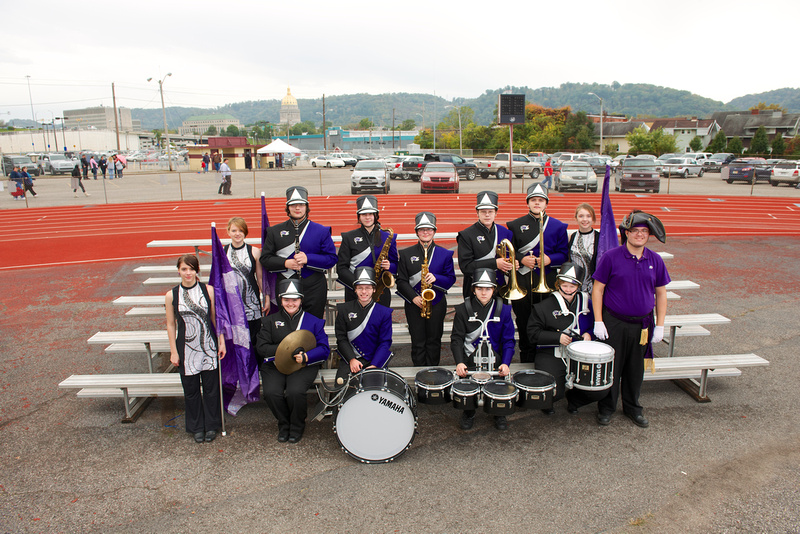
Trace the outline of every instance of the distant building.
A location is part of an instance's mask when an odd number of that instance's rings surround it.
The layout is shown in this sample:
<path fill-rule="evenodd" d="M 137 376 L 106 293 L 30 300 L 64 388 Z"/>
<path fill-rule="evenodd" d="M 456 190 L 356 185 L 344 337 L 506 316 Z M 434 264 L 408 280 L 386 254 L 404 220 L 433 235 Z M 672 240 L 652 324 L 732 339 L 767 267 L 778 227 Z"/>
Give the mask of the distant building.
<path fill-rule="evenodd" d="M 302 122 L 298 105 L 296 99 L 292 96 L 290 88 L 287 88 L 287 93 L 281 102 L 279 123 L 284 125 L 288 123 L 289 127 Z"/>
<path fill-rule="evenodd" d="M 620 148 L 616 151 L 621 154 L 626 154 L 630 148 L 628 141 L 626 136 L 637 128 L 642 127 L 649 131 L 648 125 L 641 121 L 615 122 L 606 123 L 604 119 L 603 130 L 603 147 L 616 144 Z M 594 123 L 594 132 L 596 137 L 595 150 L 600 151 L 600 122 Z"/>
<path fill-rule="evenodd" d="M 745 149 L 749 148 L 753 137 L 760 126 L 764 126 L 770 142 L 779 135 L 786 139 L 792 138 L 800 134 L 800 113 L 784 113 L 779 110 L 754 110 L 752 111 L 728 112 L 720 112 L 712 114 L 712 118 L 718 122 L 728 141 L 737 135 L 741 140 Z"/>
<path fill-rule="evenodd" d="M 190 134 L 201 135 L 206 133 L 210 126 L 214 126 L 219 134 L 223 135 L 228 126 L 234 125 L 238 128 L 242 128 L 240 121 L 234 117 L 228 114 L 210 114 L 204 115 L 192 116 L 183 121 L 182 126 L 178 129 L 180 135 L 188 135 Z"/>
<path fill-rule="evenodd" d="M 68 110 L 64 110 L 65 124 L 65 128 L 85 130 L 94 128 L 100 130 L 115 130 L 116 126 L 115 124 L 114 109 L 110 107 L 99 106 L 89 108 Z M 131 109 L 121 107 L 117 109 L 119 130 L 123 132 L 130 132 L 134 130 L 131 114 Z"/>
<path fill-rule="evenodd" d="M 654 131 L 660 128 L 667 134 L 675 136 L 678 149 L 682 152 L 687 152 L 691 150 L 689 146 L 691 141 L 695 136 L 700 137 L 703 147 L 707 147 L 720 130 L 720 126 L 715 119 L 699 119 L 694 117 L 692 118 L 676 118 L 656 119 L 649 123 L 650 129 Z"/>

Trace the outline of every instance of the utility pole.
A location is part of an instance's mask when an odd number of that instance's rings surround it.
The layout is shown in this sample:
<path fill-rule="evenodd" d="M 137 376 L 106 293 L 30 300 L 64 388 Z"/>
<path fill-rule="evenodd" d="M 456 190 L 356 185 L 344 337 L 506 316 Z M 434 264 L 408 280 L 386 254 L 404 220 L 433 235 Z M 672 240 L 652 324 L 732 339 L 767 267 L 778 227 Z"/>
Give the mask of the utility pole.
<path fill-rule="evenodd" d="M 326 112 L 325 97 L 324 93 L 322 98 L 323 112 L 322 114 L 323 118 L 323 134 L 324 152 L 327 153 L 327 140 L 326 117 Z"/>
<path fill-rule="evenodd" d="M 161 99 L 164 128 L 164 132 L 166 137 L 167 148 L 167 152 L 169 165 L 169 170 L 173 172 L 173 166 L 171 157 L 171 153 L 169 133 L 167 123 L 163 91 L 163 83 L 167 77 L 171 76 L 172 74 L 170 71 L 163 79 L 158 81 Z M 154 78 L 148 78 L 148 82 L 152 80 Z"/>
<path fill-rule="evenodd" d="M 115 122 L 116 140 L 117 148 L 117 152 L 120 152 L 120 145 L 119 126 L 118 115 L 116 103 L 115 92 L 115 85 L 112 81 L 112 94 Z M 163 93 L 162 95 L 162 107 L 163 105 Z"/>

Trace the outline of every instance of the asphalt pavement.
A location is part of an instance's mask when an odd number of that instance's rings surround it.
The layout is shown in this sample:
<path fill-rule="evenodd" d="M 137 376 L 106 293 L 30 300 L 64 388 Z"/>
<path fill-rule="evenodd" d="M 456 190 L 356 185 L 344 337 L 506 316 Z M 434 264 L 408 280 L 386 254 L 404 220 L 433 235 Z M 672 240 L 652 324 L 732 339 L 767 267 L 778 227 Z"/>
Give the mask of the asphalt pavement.
<path fill-rule="evenodd" d="M 640 429 L 618 413 L 609 427 L 597 426 L 592 405 L 570 417 L 562 401 L 553 417 L 536 410 L 517 410 L 506 433 L 495 431 L 487 414 L 479 413 L 473 431 L 458 430 L 459 412 L 450 406 L 418 406 L 418 432 L 409 450 L 389 465 L 364 465 L 339 450 L 331 419 L 309 423 L 303 440 L 295 445 L 277 443 L 275 422 L 264 402 L 244 407 L 237 417 L 226 420 L 229 435 L 199 446 L 183 430 L 183 400 L 157 397 L 135 424 L 121 424 L 121 399 L 79 399 L 73 391 L 59 391 L 56 384 L 71 374 L 146 372 L 144 355 L 108 353 L 85 342 L 96 331 L 164 329 L 160 318 L 130 318 L 110 302 L 118 296 L 152 293 L 132 271 L 141 261 L 0 271 L 4 293 L 0 310 L 0 347 L 4 356 L 0 384 L 0 458 L 0 532 L 183 532 L 187 531 L 268 532 L 786 532 L 800 531 L 800 397 L 796 393 L 800 296 L 795 289 L 800 245 L 798 237 L 678 238 L 653 247 L 676 255 L 667 265 L 673 279 L 689 279 L 701 285 L 669 303 L 669 314 L 718 312 L 731 319 L 730 325 L 710 326 L 711 336 L 679 339 L 676 356 L 754 353 L 770 361 L 770 366 L 743 369 L 742 376 L 711 380 L 710 403 L 699 404 L 669 382 L 646 382 L 641 398 L 651 428 Z M 162 186 L 157 176 L 125 176 L 112 199 L 121 202 L 164 200 L 178 190 L 174 175 Z M 313 185 L 319 170 L 269 172 L 255 188 L 272 189 L 271 196 L 281 196 L 287 182 Z M 38 201 L 67 206 L 75 200 L 57 179 L 37 180 Z M 745 192 L 750 186 L 721 184 L 708 175 L 681 183 L 684 188 L 711 179 L 704 194 Z M 323 194 L 347 188 L 348 170 L 323 170 Z M 200 175 L 183 192 L 212 199 L 217 192 L 210 177 Z M 758 185 L 755 192 L 798 196 L 798 190 Z M 234 177 L 233 195 L 252 196 L 252 186 Z M 102 184 L 90 181 L 91 202 L 99 202 Z M 419 184 L 392 182 L 392 191 L 412 190 Z M 400 350 L 393 365 L 410 365 L 407 351 Z M 481 179 L 461 187 L 487 188 Z M 443 364 L 452 364 L 452 356 L 445 350 Z M 20 254 L 36 254 L 34 245 Z"/>

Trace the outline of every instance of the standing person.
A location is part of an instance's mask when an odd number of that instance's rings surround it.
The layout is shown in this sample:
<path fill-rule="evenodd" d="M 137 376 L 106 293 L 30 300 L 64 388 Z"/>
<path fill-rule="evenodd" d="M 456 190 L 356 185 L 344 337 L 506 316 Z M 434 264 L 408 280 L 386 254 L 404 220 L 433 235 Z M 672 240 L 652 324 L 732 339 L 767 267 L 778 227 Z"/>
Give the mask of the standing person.
<path fill-rule="evenodd" d="M 211 161 L 211 160 L 209 155 L 207 151 L 203 156 L 202 160 L 203 162 L 203 171 L 207 173 L 209 169 Z"/>
<path fill-rule="evenodd" d="M 621 393 L 623 413 L 638 426 L 645 428 L 649 425 L 639 401 L 644 369 L 644 360 L 652 357 L 652 344 L 663 340 L 667 300 L 666 285 L 671 281 L 662 258 L 645 246 L 651 234 L 663 243 L 666 237 L 663 225 L 659 219 L 645 212 L 634 210 L 624 218 L 619 228 L 623 236 L 623 245 L 609 250 L 601 256 L 594 274 L 593 298 L 595 323 L 594 333 L 598 340 L 603 340 L 614 349 L 614 380 L 605 397 L 598 402 L 597 423 L 604 426 L 609 424 Z"/>
<path fill-rule="evenodd" d="M 78 197 L 77 190 L 80 187 L 86 197 L 89 197 L 90 195 L 85 189 L 84 185 L 82 183 L 82 178 L 81 171 L 78 164 L 76 164 L 72 171 L 71 186 L 73 189 L 74 197 L 77 198 Z"/>
<path fill-rule="evenodd" d="M 117 158 L 116 155 L 112 155 L 108 160 L 108 164 L 109 180 L 113 180 L 114 179 L 116 163 Z"/>
<path fill-rule="evenodd" d="M 343 233 L 338 253 L 337 270 L 338 282 L 345 287 L 344 293 L 345 301 L 357 300 L 354 285 L 355 277 L 355 272 L 358 267 L 375 267 L 389 237 L 388 231 L 382 230 L 379 219 L 378 199 L 372 195 L 363 195 L 357 199 L 357 220 L 360 224 L 359 228 Z M 380 268 L 396 276 L 398 268 L 398 255 L 396 241 L 396 235 L 392 235 L 386 258 L 382 260 Z M 384 288 L 379 301 L 383 306 L 390 307 L 391 295 L 388 288 Z"/>
<path fill-rule="evenodd" d="M 534 363 L 536 347 L 526 335 L 528 322 L 533 306 L 549 294 L 533 292 L 541 277 L 539 233 L 540 229 L 540 219 L 544 219 L 543 233 L 544 245 L 544 267 L 545 279 L 549 287 L 554 287 L 557 270 L 568 258 L 567 224 L 545 214 L 545 209 L 549 202 L 546 189 L 539 182 L 529 186 L 526 200 L 529 212 L 525 215 L 506 224 L 514 237 L 513 243 L 518 262 L 517 279 L 519 286 L 527 291 L 527 297 L 513 301 L 512 305 L 516 318 L 517 330 L 519 334 L 520 358 L 523 363 Z"/>
<path fill-rule="evenodd" d="M 373 301 L 373 293 L 376 286 L 374 270 L 370 267 L 358 267 L 355 271 L 354 285 L 357 298 L 337 305 L 337 315 L 335 323 L 335 331 L 337 343 L 337 351 L 341 357 L 336 376 L 338 384 L 345 381 L 350 374 L 355 374 L 365 368 L 386 368 L 393 354 L 391 350 L 392 340 L 392 313 L 391 309 Z"/>
<path fill-rule="evenodd" d="M 222 160 L 221 152 L 217 151 L 212 153 L 212 159 L 215 171 L 219 171 Z"/>
<path fill-rule="evenodd" d="M 553 170 L 550 156 L 549 158 L 548 156 L 544 166 L 544 174 L 545 178 L 541 184 L 549 190 L 552 186 L 552 182 Z"/>
<path fill-rule="evenodd" d="M 245 164 L 245 168 L 248 170 L 252 170 L 252 157 L 251 153 L 248 149 L 245 154 L 244 162 Z"/>
<path fill-rule="evenodd" d="M 324 331 L 324 321 L 301 309 L 304 296 L 302 280 L 286 279 L 278 281 L 277 292 L 280 307 L 269 316 L 262 318 L 262 325 L 257 337 L 257 352 L 261 361 L 260 370 L 265 400 L 278 423 L 278 441 L 296 443 L 300 441 L 304 431 L 307 413 L 307 392 L 316 378 L 321 363 L 327 360 L 330 352 L 328 338 Z M 265 360 L 274 358 L 281 341 L 291 333 L 298 330 L 307 330 L 313 334 L 316 342 L 316 347 L 307 351 L 299 349 L 293 354 L 298 369 L 287 375 L 278 370 L 274 362 Z"/>
<path fill-rule="evenodd" d="M 108 162 L 105 155 L 102 155 L 99 162 L 98 161 L 98 165 L 102 174 L 102 177 L 105 181 L 106 177 L 106 173 L 108 165 Z"/>
<path fill-rule="evenodd" d="M 583 270 L 580 266 L 567 262 L 562 265 L 555 283 L 556 291 L 534 306 L 529 321 L 527 336 L 537 347 L 534 363 L 537 370 L 542 370 L 554 376 L 556 383 L 554 402 L 564 398 L 567 368 L 562 356 L 562 350 L 573 341 L 583 340 L 590 341 L 593 328 L 592 304 L 588 293 L 580 291 L 580 284 L 584 275 Z M 573 403 L 568 402 L 568 411 L 573 414 L 578 412 Z M 541 410 L 548 415 L 554 414 L 555 410 L 551 408 Z M 568 401 L 571 398 L 567 391 Z"/>
<path fill-rule="evenodd" d="M 257 335 L 261 325 L 262 310 L 261 297 L 262 267 L 259 261 L 262 250 L 246 243 L 245 239 L 248 234 L 248 227 L 244 218 L 234 217 L 228 221 L 227 232 L 232 241 L 229 245 L 225 245 L 224 250 L 230 264 L 236 276 L 239 289 L 245 308 L 246 317 L 248 321 L 252 348 L 256 346 Z M 269 310 L 269 298 L 264 310 Z"/>
<path fill-rule="evenodd" d="M 93 174 L 94 180 L 97 180 L 98 166 L 97 162 L 94 157 L 94 155 L 93 154 L 90 158 L 89 162 L 90 168 Z"/>
<path fill-rule="evenodd" d="M 34 197 L 38 197 L 33 188 L 33 179 L 28 172 L 26 166 L 23 166 L 20 171 L 20 176 L 22 181 L 24 192 L 30 192 Z"/>
<path fill-rule="evenodd" d="M 115 169 L 118 180 L 119 179 L 123 178 L 123 170 L 124 170 L 126 166 L 123 162 L 121 158 L 119 156 L 115 156 Z"/>
<path fill-rule="evenodd" d="M 404 306 L 407 322 L 411 336 L 411 356 L 414 366 L 439 366 L 440 359 L 444 319 L 447 307 L 446 292 L 456 282 L 452 251 L 435 244 L 436 218 L 432 212 L 420 212 L 415 219 L 415 230 L 419 243 L 400 251 L 397 281 L 397 294 L 406 301 Z M 423 294 L 433 296 L 428 300 L 423 300 Z"/>
<path fill-rule="evenodd" d="M 89 163 L 87 159 L 85 154 L 82 154 L 80 160 L 83 179 L 88 179 L 88 171 Z"/>
<path fill-rule="evenodd" d="M 228 165 L 228 160 L 229 159 L 225 158 L 219 169 L 221 173 L 223 182 L 222 183 L 222 195 L 231 195 L 231 189 L 232 175 L 231 170 Z"/>
<path fill-rule="evenodd" d="M 569 237 L 569 261 L 581 267 L 583 272 L 583 277 L 580 290 L 591 294 L 593 283 L 593 275 L 596 265 L 597 254 L 599 239 L 599 232 L 593 228 L 596 218 L 595 212 L 592 206 L 586 202 L 577 206 L 575 213 L 575 218 L 578 224 L 578 230 Z"/>
<path fill-rule="evenodd" d="M 286 221 L 268 228 L 264 247 L 260 259 L 262 266 L 270 272 L 278 273 L 278 279 L 285 278 L 302 279 L 304 290 L 303 309 L 323 320 L 327 301 L 327 280 L 324 271 L 333 267 L 337 261 L 336 251 L 331 235 L 331 228 L 319 224 L 309 220 L 310 207 L 308 199 L 308 192 L 304 187 L 292 186 L 286 190 L 286 212 L 289 217 Z"/>
<path fill-rule="evenodd" d="M 510 364 L 514 354 L 515 345 L 514 336 L 514 325 L 511 315 L 511 307 L 503 303 L 502 299 L 495 295 L 497 284 L 495 268 L 479 268 L 474 271 L 474 278 L 471 284 L 473 295 L 467 298 L 465 302 L 456 306 L 450 346 L 456 363 L 456 374 L 462 378 L 467 376 L 469 370 L 477 370 L 478 366 L 475 357 L 478 351 L 490 349 L 495 358 L 493 366 L 499 373 L 500 377 L 508 377 Z M 470 430 L 474 424 L 475 410 L 463 410 L 460 422 L 461 430 Z M 495 416 L 494 421 L 495 427 L 499 430 L 507 430 L 507 420 L 505 416 Z M 489 347 L 481 348 L 481 341 L 488 341 Z"/>
<path fill-rule="evenodd" d="M 198 281 L 199 263 L 195 254 L 185 254 L 179 258 L 177 264 L 182 283 L 166 293 L 165 300 L 167 329 L 170 346 L 170 360 L 179 370 L 185 398 L 185 413 L 186 431 L 193 434 L 197 443 L 213 441 L 222 422 L 221 415 L 220 380 L 218 370 L 219 360 L 224 358 L 226 350 L 223 334 L 216 336 L 215 321 L 214 288 Z"/>
<path fill-rule="evenodd" d="M 492 191 L 483 191 L 477 194 L 476 210 L 479 220 L 469 227 L 459 232 L 457 236 L 459 268 L 463 274 L 463 295 L 466 300 L 473 292 L 472 284 L 473 274 L 476 269 L 483 268 L 495 269 L 497 283 L 502 286 L 505 282 L 504 275 L 510 272 L 514 264 L 497 256 L 496 248 L 503 239 L 513 240 L 513 234 L 505 227 L 495 223 L 498 207 L 498 194 Z"/>

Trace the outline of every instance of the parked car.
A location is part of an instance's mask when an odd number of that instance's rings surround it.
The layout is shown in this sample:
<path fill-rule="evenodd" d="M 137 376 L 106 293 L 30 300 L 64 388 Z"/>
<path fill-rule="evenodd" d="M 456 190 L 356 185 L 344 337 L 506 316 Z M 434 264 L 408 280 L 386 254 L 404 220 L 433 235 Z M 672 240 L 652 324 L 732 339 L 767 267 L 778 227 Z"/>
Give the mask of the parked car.
<path fill-rule="evenodd" d="M 453 154 L 434 154 L 425 154 L 424 158 L 426 162 L 448 162 L 453 163 L 460 177 L 472 181 L 477 177 L 477 166 L 473 163 L 467 161 L 461 156 Z"/>
<path fill-rule="evenodd" d="M 769 182 L 771 175 L 771 170 L 764 158 L 743 158 L 732 161 L 728 166 L 728 176 L 726 180 L 729 185 L 735 181 L 744 181 L 748 183 L 752 183 L 761 181 L 765 182 Z"/>
<path fill-rule="evenodd" d="M 3 173 L 7 176 L 12 172 L 14 166 L 22 167 L 25 166 L 29 175 L 34 176 L 40 176 L 40 168 L 36 164 L 32 162 L 31 158 L 26 156 L 4 155 L 2 158 L 2 163 Z"/>
<path fill-rule="evenodd" d="M 580 161 L 585 161 L 590 165 L 597 176 L 605 176 L 606 169 L 606 165 L 611 161 L 611 158 L 604 156 L 600 156 L 596 157 L 591 157 Z"/>
<path fill-rule="evenodd" d="M 75 165 L 75 161 L 67 157 L 63 154 L 44 154 L 40 160 L 45 172 L 48 172 L 53 175 L 60 174 L 70 174 Z"/>
<path fill-rule="evenodd" d="M 509 164 L 509 153 L 497 153 L 493 160 L 483 159 L 476 159 L 472 161 L 478 167 L 478 172 L 483 179 L 493 176 L 501 180 L 506 178 L 510 168 L 516 178 L 522 178 L 525 174 L 529 174 L 532 179 L 537 179 L 542 171 L 542 167 L 539 163 L 533 162 L 526 156 L 522 154 L 511 154 L 512 160 Z"/>
<path fill-rule="evenodd" d="M 450 162 L 429 162 L 425 167 L 421 175 L 420 181 L 421 185 L 421 193 L 425 193 L 435 191 L 447 191 L 459 193 L 459 176 L 456 168 L 454 164 Z"/>
<path fill-rule="evenodd" d="M 702 162 L 706 172 L 720 172 L 722 166 L 728 164 L 737 157 L 731 153 L 716 153 L 711 156 Z"/>
<path fill-rule="evenodd" d="M 702 177 L 704 172 L 703 166 L 691 158 L 669 158 L 665 162 L 661 171 L 661 176 L 671 176 L 687 178 L 690 176 Z"/>
<path fill-rule="evenodd" d="M 355 157 L 348 153 L 340 152 L 335 152 L 329 155 L 332 157 L 340 159 L 344 161 L 344 167 L 348 166 L 355 167 L 358 160 Z"/>
<path fill-rule="evenodd" d="M 565 161 L 553 172 L 553 186 L 556 191 L 561 191 L 569 189 L 597 192 L 597 176 L 592 167 L 587 161 L 577 160 L 575 161 Z"/>
<path fill-rule="evenodd" d="M 376 190 L 388 194 L 390 190 L 390 182 L 384 162 L 380 160 L 361 160 L 355 166 L 351 175 L 351 194 L 357 194 L 362 191 L 367 190 Z"/>
<path fill-rule="evenodd" d="M 683 157 L 695 159 L 698 163 L 702 165 L 704 161 L 710 158 L 713 154 L 709 152 L 693 152 L 695 153 L 688 152 L 690 153 L 681 154 L 680 157 Z"/>
<path fill-rule="evenodd" d="M 407 156 L 402 162 L 400 166 L 401 178 L 404 179 L 411 179 L 416 182 L 419 181 L 422 170 L 426 164 L 425 160 L 423 156 Z"/>
<path fill-rule="evenodd" d="M 622 192 L 633 189 L 649 190 L 654 193 L 658 193 L 660 189 L 660 179 L 659 174 L 656 169 L 655 158 L 651 156 L 650 158 L 636 157 L 629 158 L 622 160 L 615 173 L 615 189 Z"/>
<path fill-rule="evenodd" d="M 335 158 L 331 156 L 320 155 L 310 160 L 312 167 L 318 167 L 316 166 L 332 168 L 333 167 L 344 167 L 345 163 L 343 159 L 339 158 Z"/>
<path fill-rule="evenodd" d="M 777 186 L 782 183 L 784 183 L 791 186 L 800 187 L 800 162 L 796 161 L 784 161 L 774 166 L 771 172 L 770 183 L 773 186 Z"/>

